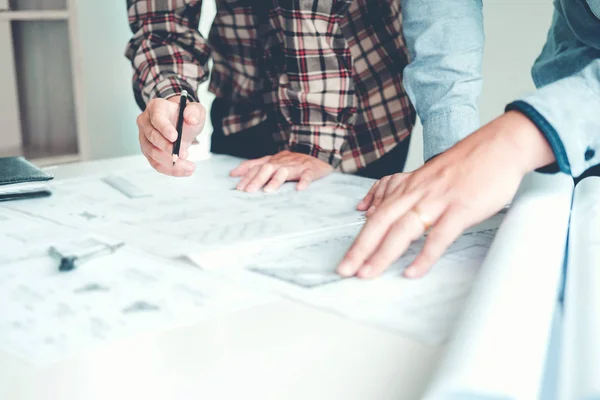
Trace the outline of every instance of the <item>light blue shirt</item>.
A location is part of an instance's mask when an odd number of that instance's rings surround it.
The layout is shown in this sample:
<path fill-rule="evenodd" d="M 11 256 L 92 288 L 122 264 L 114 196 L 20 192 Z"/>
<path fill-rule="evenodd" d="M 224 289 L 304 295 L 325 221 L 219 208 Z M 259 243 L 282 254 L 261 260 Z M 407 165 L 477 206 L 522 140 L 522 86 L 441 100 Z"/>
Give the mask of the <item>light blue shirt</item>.
<path fill-rule="evenodd" d="M 404 71 L 404 86 L 423 124 L 423 143 L 424 159 L 427 160 L 446 150 L 478 128 L 480 123 L 477 103 L 482 89 L 482 76 L 481 71 L 484 40 L 482 7 L 481 0 L 402 0 L 403 30 L 411 61 Z"/>
<path fill-rule="evenodd" d="M 446 150 L 478 127 L 477 100 L 481 91 L 481 60 L 483 45 L 483 21 L 481 0 L 403 0 L 404 31 L 412 61 L 405 71 L 405 85 L 424 125 L 424 157 L 427 159 Z M 544 134 L 556 157 L 558 168 L 565 173 L 578 176 L 591 167 L 600 163 L 600 0 L 555 0 L 555 10 L 547 41 L 531 72 L 538 91 L 508 105 L 507 110 L 517 110 L 528 116 Z"/>

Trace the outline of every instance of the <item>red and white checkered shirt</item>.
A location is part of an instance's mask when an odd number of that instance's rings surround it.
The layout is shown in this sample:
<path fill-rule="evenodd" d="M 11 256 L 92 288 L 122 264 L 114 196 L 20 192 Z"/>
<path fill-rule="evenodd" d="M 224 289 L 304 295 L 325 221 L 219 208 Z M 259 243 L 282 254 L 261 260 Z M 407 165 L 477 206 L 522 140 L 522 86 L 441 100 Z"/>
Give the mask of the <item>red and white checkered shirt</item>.
<path fill-rule="evenodd" d="M 281 148 L 310 154 L 345 172 L 353 172 L 378 159 L 408 136 L 414 124 L 416 115 L 402 84 L 403 69 L 408 63 L 408 54 L 402 34 L 400 2 L 391 0 L 311 0 L 293 1 L 271 0 L 217 0 L 217 13 L 208 40 L 200 35 L 198 29 L 202 0 L 128 0 L 129 23 L 134 34 L 125 51 L 134 68 L 133 86 L 138 103 L 143 109 L 148 101 L 156 97 L 166 98 L 186 90 L 195 94 L 198 87 L 209 75 L 208 60 L 212 56 L 210 91 L 231 103 L 233 107 L 223 121 L 224 134 L 233 134 L 254 126 L 269 118 L 275 118 L 279 129 L 271 133 Z"/>

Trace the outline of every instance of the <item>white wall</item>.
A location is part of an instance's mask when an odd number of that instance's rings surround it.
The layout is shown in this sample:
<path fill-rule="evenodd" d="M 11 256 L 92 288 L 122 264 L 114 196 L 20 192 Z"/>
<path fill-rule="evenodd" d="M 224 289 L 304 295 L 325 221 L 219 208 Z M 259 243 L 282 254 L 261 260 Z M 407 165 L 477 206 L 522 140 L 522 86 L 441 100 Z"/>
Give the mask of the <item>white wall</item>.
<path fill-rule="evenodd" d="M 79 84 L 79 101 L 84 103 L 78 127 L 83 131 L 81 153 L 85 159 L 93 159 L 113 157 L 138 153 L 139 149 L 137 134 L 136 118 L 139 113 L 139 109 L 134 99 L 131 82 L 132 72 L 130 64 L 124 55 L 126 43 L 132 36 L 127 22 L 126 1 L 103 1 L 71 0 L 74 4 L 77 17 L 76 37 L 78 41 L 80 56 L 78 61 L 79 69 L 76 74 Z"/>
<path fill-rule="evenodd" d="M 484 0 L 484 25 L 486 39 L 484 51 L 484 61 L 483 66 L 484 86 L 482 96 L 480 100 L 480 112 L 482 124 L 488 122 L 502 113 L 506 105 L 523 94 L 532 91 L 534 87 L 530 73 L 531 66 L 539 54 L 544 43 L 551 20 L 553 7 L 552 0 Z M 423 164 L 422 147 L 422 128 L 419 123 L 414 131 L 406 167 L 407 170 L 414 170 Z"/>

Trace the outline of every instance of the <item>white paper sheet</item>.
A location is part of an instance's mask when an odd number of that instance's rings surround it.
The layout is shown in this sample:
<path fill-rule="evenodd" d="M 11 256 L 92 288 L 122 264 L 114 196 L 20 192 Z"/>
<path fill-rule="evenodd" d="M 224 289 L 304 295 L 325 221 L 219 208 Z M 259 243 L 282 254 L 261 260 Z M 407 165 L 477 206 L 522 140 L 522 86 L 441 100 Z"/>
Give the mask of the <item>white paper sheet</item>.
<path fill-rule="evenodd" d="M 15 263 L 0 266 L 0 346 L 5 349 L 35 364 L 45 364 L 57 361 L 64 356 L 94 348 L 104 343 L 144 332 L 155 332 L 208 319 L 254 306 L 270 300 L 269 296 L 245 289 L 210 275 L 192 266 L 154 258 L 130 248 L 124 248 L 113 254 L 91 260 L 69 272 L 58 272 L 58 261 L 46 255 Z"/>
<path fill-rule="evenodd" d="M 236 245 L 246 242 L 274 239 L 319 231 L 325 229 L 363 223 L 364 217 L 355 207 L 375 181 L 353 176 L 334 174 L 313 183 L 306 191 L 296 192 L 294 183 L 285 184 L 279 192 L 272 194 L 239 192 L 234 189 L 237 179 L 229 178 L 227 173 L 241 161 L 237 157 L 216 156 L 198 163 L 196 172 L 191 178 L 179 179 L 164 176 L 146 166 L 127 171 L 110 172 L 133 183 L 152 196 L 132 199 L 102 181 L 103 175 L 52 182 L 53 197 L 23 202 L 6 203 L 5 207 L 80 229 L 98 231 L 136 245 L 158 255 L 172 257 L 202 252 L 213 247 Z"/>
<path fill-rule="evenodd" d="M 571 178 L 564 175 L 543 175 L 534 173 L 526 176 L 489 252 L 446 353 L 425 398 L 430 399 L 537 399 L 546 358 L 549 335 L 561 280 L 573 187 Z"/>
<path fill-rule="evenodd" d="M 249 287 L 270 291 L 337 314 L 349 319 L 364 323 L 428 343 L 437 344 L 445 340 L 462 308 L 481 263 L 504 215 L 500 214 L 460 237 L 426 277 L 416 280 L 404 278 L 402 272 L 418 253 L 423 244 L 423 240 L 413 243 L 402 258 L 392 265 L 382 277 L 375 280 L 344 279 L 335 273 L 335 268 L 353 241 L 361 227 L 344 228 L 293 240 L 257 246 L 251 251 L 237 252 L 233 249 L 196 258 L 201 263 L 217 263 L 209 266 L 214 271 Z"/>
<path fill-rule="evenodd" d="M 587 400 L 600 399 L 600 177 L 585 178 L 576 186 L 573 204 L 569 240 L 569 255 L 564 305 L 563 339 L 561 360 L 559 394 L 560 400 Z"/>
<path fill-rule="evenodd" d="M 0 266 L 6 263 L 21 259 L 25 259 L 41 255 L 46 254 L 49 247 L 56 242 L 79 236 L 83 233 L 79 230 L 37 217 L 32 217 L 26 214 L 14 211 L 4 208 L 0 208 Z"/>

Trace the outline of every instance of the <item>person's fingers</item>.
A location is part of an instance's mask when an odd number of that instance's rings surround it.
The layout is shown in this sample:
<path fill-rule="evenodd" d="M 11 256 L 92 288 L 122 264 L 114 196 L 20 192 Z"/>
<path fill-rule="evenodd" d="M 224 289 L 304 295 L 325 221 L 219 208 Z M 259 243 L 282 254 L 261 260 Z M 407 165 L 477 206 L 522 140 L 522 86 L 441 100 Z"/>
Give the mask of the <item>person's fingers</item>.
<path fill-rule="evenodd" d="M 314 178 L 314 174 L 311 169 L 307 169 L 300 174 L 300 178 L 296 188 L 298 191 L 304 190 L 311 184 Z"/>
<path fill-rule="evenodd" d="M 370 206 L 374 197 L 375 192 L 377 188 L 380 184 L 380 180 L 377 180 L 372 186 L 368 192 L 365 196 L 359 203 L 357 206 L 357 210 L 360 211 L 366 211 Z"/>
<path fill-rule="evenodd" d="M 170 166 L 161 164 L 150 158 L 148 160 L 152 167 L 159 172 L 163 174 L 175 177 L 184 177 L 193 175 L 193 170 L 189 171 L 184 169 L 176 164 L 176 166 Z M 193 165 L 195 169 L 195 165 L 191 164 Z"/>
<path fill-rule="evenodd" d="M 410 244 L 424 233 L 424 229 L 423 225 L 413 212 L 407 212 L 392 225 L 382 240 L 379 246 L 358 271 L 356 275 L 361 278 L 373 278 L 378 276 L 406 251 Z"/>
<path fill-rule="evenodd" d="M 192 126 L 196 126 L 203 125 L 206 114 L 205 108 L 199 103 L 193 102 L 188 102 L 185 108 L 184 113 L 184 120 L 188 125 Z"/>
<path fill-rule="evenodd" d="M 142 153 L 148 158 L 150 158 L 159 163 L 165 165 L 172 164 L 172 157 L 170 153 L 167 153 L 153 145 L 151 142 L 146 139 L 141 142 Z"/>
<path fill-rule="evenodd" d="M 165 138 L 160 132 L 151 126 L 150 125 L 144 133 L 149 142 L 153 144 L 156 147 L 167 153 L 172 153 L 173 145 L 170 141 Z"/>
<path fill-rule="evenodd" d="M 463 217 L 462 213 L 458 212 L 455 208 L 450 207 L 438 221 L 427 237 L 425 244 L 422 250 L 416 258 L 404 272 L 405 276 L 411 278 L 417 278 L 422 276 L 430 270 L 430 269 L 464 230 L 468 225 Z"/>
<path fill-rule="evenodd" d="M 257 175 L 261 167 L 262 166 L 255 166 L 248 171 L 248 173 L 243 176 L 236 186 L 236 189 L 240 191 L 244 191 L 249 182 Z"/>
<path fill-rule="evenodd" d="M 410 173 L 399 173 L 388 176 L 382 178 L 373 184 L 369 191 L 357 206 L 357 210 L 362 211 L 367 211 L 367 216 L 370 216 L 385 198 L 395 193 L 398 189 L 402 187 L 405 181 L 410 175 Z"/>
<path fill-rule="evenodd" d="M 189 156 L 189 152 L 187 147 L 185 148 L 184 149 L 182 145 L 182 148 L 180 150 L 179 158 L 186 161 Z"/>
<path fill-rule="evenodd" d="M 376 189 L 374 193 L 373 199 L 370 206 L 367 211 L 366 216 L 368 217 L 372 215 L 376 208 L 380 205 L 384 198 L 387 191 L 387 188 L 390 181 L 391 176 L 386 176 L 380 179 L 380 183 Z"/>
<path fill-rule="evenodd" d="M 184 118 L 183 135 L 182 140 L 189 144 L 201 133 L 204 127 L 205 123 L 206 115 L 206 111 L 202 104 L 194 102 L 188 102 L 185 109 L 184 114 Z"/>
<path fill-rule="evenodd" d="M 406 180 L 410 175 L 410 173 L 400 173 L 393 176 L 393 177 L 388 184 L 385 195 L 386 197 L 398 192 L 399 191 L 403 190 L 404 187 L 406 187 Z"/>
<path fill-rule="evenodd" d="M 147 112 L 141 112 L 136 119 L 136 123 L 138 128 L 139 133 L 142 134 L 147 130 L 147 128 L 151 126 L 150 122 L 149 121 L 149 117 Z"/>
<path fill-rule="evenodd" d="M 271 193 L 277 191 L 287 180 L 289 176 L 289 170 L 284 167 L 280 167 L 275 173 L 269 182 L 264 188 L 264 192 Z"/>
<path fill-rule="evenodd" d="M 172 176 L 189 176 L 195 171 L 195 164 L 185 160 L 179 160 L 173 167 L 172 160 L 168 154 L 157 148 L 148 141 L 141 141 L 141 148 L 143 153 L 153 168 L 164 174 Z"/>
<path fill-rule="evenodd" d="M 387 198 L 378 209 L 367 221 L 359 234 L 338 267 L 337 272 L 343 276 L 353 276 L 363 265 L 365 260 L 372 255 L 374 251 L 379 245 L 393 222 L 398 219 L 414 206 L 422 196 L 420 192 L 413 191 L 402 196 Z"/>
<path fill-rule="evenodd" d="M 157 99 L 150 104 L 149 104 L 147 112 L 148 112 L 151 125 L 164 137 L 171 142 L 175 142 L 178 136 L 175 125 L 169 118 L 169 113 L 171 104 L 161 99 Z"/>
<path fill-rule="evenodd" d="M 264 164 L 270 160 L 272 156 L 266 156 L 261 158 L 248 160 L 244 161 L 230 172 L 230 177 L 237 177 L 246 175 L 250 170 L 256 166 L 260 166 Z"/>
<path fill-rule="evenodd" d="M 182 140 L 180 148 L 179 157 L 179 158 L 186 159 L 189 157 L 189 149 L 193 143 L 193 142 Z M 185 154 L 185 157 L 181 156 Z"/>
<path fill-rule="evenodd" d="M 255 176 L 248 184 L 245 189 L 245 191 L 250 192 L 256 192 L 261 188 L 271 179 L 273 175 L 276 171 L 275 166 L 270 163 L 267 163 L 259 167 L 261 168 Z"/>
<path fill-rule="evenodd" d="M 422 199 L 392 225 L 381 244 L 373 254 L 365 261 L 365 265 L 358 271 L 357 275 L 364 278 L 372 278 L 378 276 L 403 254 L 404 254 L 410 244 L 426 232 L 426 230 L 436 222 L 444 212 L 447 207 L 447 201 L 436 196 L 430 199 L 426 197 Z"/>
<path fill-rule="evenodd" d="M 178 159 L 174 165 L 173 166 L 172 158 L 171 161 L 171 166 L 178 176 L 188 176 L 192 175 L 195 170 L 196 166 L 194 163 L 184 159 Z"/>

